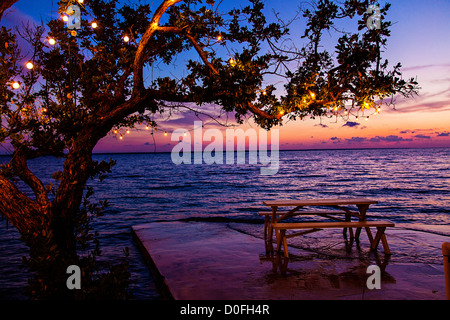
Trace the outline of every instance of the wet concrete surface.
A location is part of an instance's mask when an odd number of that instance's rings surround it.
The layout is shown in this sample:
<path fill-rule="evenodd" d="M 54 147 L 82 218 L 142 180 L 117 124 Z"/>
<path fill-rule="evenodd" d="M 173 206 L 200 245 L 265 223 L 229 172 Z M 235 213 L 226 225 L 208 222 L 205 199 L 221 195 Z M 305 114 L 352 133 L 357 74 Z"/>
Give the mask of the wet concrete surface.
<path fill-rule="evenodd" d="M 377 252 L 370 251 L 367 237 L 362 233 L 360 243 L 346 241 L 339 230 L 331 229 L 289 239 L 289 260 L 280 255 L 268 252 L 263 237 L 262 225 L 238 223 L 186 222 L 156 222 L 132 227 L 133 232 L 150 264 L 164 297 L 180 300 L 379 300 L 445 300 L 445 286 L 443 261 L 441 247 L 442 243 L 449 240 L 448 236 L 435 234 L 398 227 L 388 229 L 386 233 L 392 255 L 384 255 L 381 245 Z M 377 265 L 381 271 L 381 289 L 368 290 L 367 281 L 371 274 L 367 273 L 369 265 Z"/>

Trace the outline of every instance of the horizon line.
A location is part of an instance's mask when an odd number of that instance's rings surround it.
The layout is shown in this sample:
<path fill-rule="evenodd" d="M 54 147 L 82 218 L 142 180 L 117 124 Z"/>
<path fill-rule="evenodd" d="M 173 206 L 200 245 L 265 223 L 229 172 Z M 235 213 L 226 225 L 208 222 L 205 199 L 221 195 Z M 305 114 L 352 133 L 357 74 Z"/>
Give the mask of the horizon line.
<path fill-rule="evenodd" d="M 389 150 L 402 149 L 449 149 L 450 146 L 441 146 L 439 147 L 432 146 L 428 147 L 371 147 L 349 148 L 325 148 L 323 149 L 319 148 L 299 149 L 280 149 L 277 151 L 285 151 L 289 152 L 296 151 L 332 151 L 343 150 L 341 151 L 350 150 L 380 150 L 385 149 Z M 171 151 L 141 151 L 131 152 L 93 152 L 92 155 L 116 154 L 153 154 L 157 153 L 158 154 L 171 153 Z M 250 152 L 250 150 L 241 150 L 227 151 L 223 150 L 224 153 L 231 152 Z M 11 154 L 0 153 L 0 156 L 11 156 Z M 191 153 L 199 152 L 203 153 L 203 149 L 202 151 L 191 151 Z M 271 149 L 266 151 L 271 152 Z M 256 153 L 259 150 L 255 150 Z M 51 154 L 47 156 L 52 156 Z"/>

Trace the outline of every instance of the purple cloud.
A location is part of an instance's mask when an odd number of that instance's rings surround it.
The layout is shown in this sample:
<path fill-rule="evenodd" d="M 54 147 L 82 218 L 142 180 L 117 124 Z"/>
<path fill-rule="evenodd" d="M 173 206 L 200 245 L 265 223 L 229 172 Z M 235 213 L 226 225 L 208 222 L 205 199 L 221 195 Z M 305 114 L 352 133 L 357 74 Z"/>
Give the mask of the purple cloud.
<path fill-rule="evenodd" d="M 406 139 L 402 137 L 395 135 L 391 135 L 383 137 L 381 136 L 377 136 L 370 139 L 370 142 L 397 142 L 412 141 L 412 139 Z"/>
<path fill-rule="evenodd" d="M 341 139 L 337 137 L 333 137 L 329 139 L 334 143 L 340 143 L 341 141 Z"/>
<path fill-rule="evenodd" d="M 415 138 L 422 139 L 431 139 L 431 137 L 426 135 L 418 134 L 414 136 Z"/>
<path fill-rule="evenodd" d="M 347 142 L 352 143 L 361 143 L 367 141 L 367 138 L 363 137 L 353 137 L 350 139 L 346 139 Z"/>
<path fill-rule="evenodd" d="M 356 122 L 349 121 L 347 122 L 342 126 L 355 127 L 356 127 L 360 125 L 360 123 Z"/>

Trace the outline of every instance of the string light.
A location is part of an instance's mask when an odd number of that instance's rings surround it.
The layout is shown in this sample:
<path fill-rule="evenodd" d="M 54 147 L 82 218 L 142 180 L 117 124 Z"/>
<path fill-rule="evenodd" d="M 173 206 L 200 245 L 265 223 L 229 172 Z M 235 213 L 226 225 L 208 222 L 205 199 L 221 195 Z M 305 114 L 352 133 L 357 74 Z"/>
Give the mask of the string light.
<path fill-rule="evenodd" d="M 224 38 L 220 35 L 217 36 L 217 41 L 220 41 Z"/>
<path fill-rule="evenodd" d="M 48 43 L 51 45 L 55 45 L 56 43 L 55 39 L 50 37 L 49 39 L 48 37 Z"/>
<path fill-rule="evenodd" d="M 229 59 L 229 63 L 233 68 L 236 64 L 236 60 L 232 58 Z"/>
<path fill-rule="evenodd" d="M 284 113 L 284 110 L 281 110 L 279 113 L 281 116 L 284 115 L 285 111 Z"/>
<path fill-rule="evenodd" d="M 127 128 L 126 133 L 129 134 L 130 134 L 130 132 Z"/>
<path fill-rule="evenodd" d="M 149 126 L 145 126 L 147 127 L 144 129 L 149 130 Z"/>
<path fill-rule="evenodd" d="M 125 42 L 129 42 L 130 38 L 126 35 L 123 37 L 123 41 Z"/>
<path fill-rule="evenodd" d="M 61 17 L 64 22 L 68 22 L 69 19 L 67 15 L 62 15 L 62 17 Z"/>
<path fill-rule="evenodd" d="M 12 83 L 12 88 L 14 89 L 18 89 L 20 86 L 20 84 L 16 81 Z"/>
<path fill-rule="evenodd" d="M 368 115 L 365 119 L 365 121 L 368 121 L 369 120 L 369 116 Z"/>
<path fill-rule="evenodd" d="M 316 96 L 314 92 L 310 92 L 310 95 L 312 99 L 315 99 Z"/>
<path fill-rule="evenodd" d="M 29 68 L 29 70 L 33 69 L 34 66 L 32 62 L 27 62 L 26 66 L 28 70 Z"/>
<path fill-rule="evenodd" d="M 120 136 L 119 139 L 122 140 L 123 140 L 123 136 Z"/>
<path fill-rule="evenodd" d="M 84 0 L 78 0 L 76 1 L 80 4 L 83 4 Z"/>
<path fill-rule="evenodd" d="M 167 136 L 168 134 L 166 130 L 164 133 L 164 136 Z"/>
<path fill-rule="evenodd" d="M 94 21 L 93 23 L 92 21 L 91 27 L 94 29 L 98 27 L 98 24 Z"/>

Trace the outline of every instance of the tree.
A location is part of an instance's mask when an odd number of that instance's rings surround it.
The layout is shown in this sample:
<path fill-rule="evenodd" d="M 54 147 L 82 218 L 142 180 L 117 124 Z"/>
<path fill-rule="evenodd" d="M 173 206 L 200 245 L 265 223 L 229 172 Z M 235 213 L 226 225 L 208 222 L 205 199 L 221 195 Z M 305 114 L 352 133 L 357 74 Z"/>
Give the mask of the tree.
<path fill-rule="evenodd" d="M 5 11 L 9 8 L 15 3 L 19 0 L 5 0 L 0 3 L 0 19 L 1 19 Z"/>
<path fill-rule="evenodd" d="M 412 79 L 406 81 L 401 78 L 399 63 L 390 71 L 387 61 L 382 61 L 381 54 L 390 33 L 390 23 L 383 18 L 390 5 L 381 8 L 381 28 L 370 30 L 366 27 L 368 1 L 348 0 L 339 5 L 329 0 L 321 0 L 302 13 L 307 22 L 302 48 L 284 45 L 290 34 L 289 25 L 281 21 L 267 23 L 262 2 L 253 0 L 246 7 L 223 13 L 213 0 L 197 1 L 165 0 L 154 10 L 147 4 L 125 5 L 119 8 L 117 0 L 110 1 L 92 0 L 81 4 L 82 21 L 80 30 L 68 30 L 61 19 L 51 20 L 47 28 L 39 26 L 14 33 L 2 26 L 0 36 L 0 72 L 1 118 L 0 141 L 12 147 L 12 160 L 2 167 L 0 174 L 0 210 L 22 235 L 41 272 L 41 288 L 49 297 L 68 292 L 64 284 L 51 283 L 57 273 L 64 278 L 67 265 L 81 264 L 78 252 L 81 228 L 89 217 L 89 211 L 100 211 L 98 207 L 86 203 L 86 183 L 91 178 L 98 177 L 111 170 L 114 162 L 97 162 L 92 159 L 92 152 L 98 141 L 114 130 L 139 124 L 156 125 L 151 119 L 152 114 L 191 103 L 200 107 L 206 103 L 216 104 L 227 112 L 232 112 L 240 123 L 250 114 L 256 123 L 267 129 L 282 124 L 283 119 L 311 116 L 347 116 L 356 110 L 367 109 L 376 110 L 384 100 L 399 93 L 408 97 L 417 92 L 417 83 Z M 144 68 L 157 63 L 170 64 L 175 56 L 191 51 L 197 56 L 186 62 L 185 75 L 179 79 L 161 76 L 150 83 L 144 82 Z M 64 169 L 53 174 L 54 184 L 46 185 L 28 168 L 28 161 L 43 156 L 64 157 Z M 17 42 L 17 36 L 23 37 L 33 48 L 31 56 L 26 57 L 31 63 L 26 69 Z M 333 54 L 322 47 L 322 35 L 334 30 L 339 36 Z M 339 33 L 335 25 L 336 21 L 346 19 L 352 21 L 357 19 L 358 30 L 353 33 Z M 285 94 L 277 94 L 275 85 L 262 86 L 268 75 L 281 77 L 285 82 Z M 65 13 L 74 0 L 59 1 L 60 13 Z M 34 197 L 27 196 L 18 186 L 19 180 L 33 191 Z M 229 46 L 234 49 L 232 58 L 220 53 Z"/>

